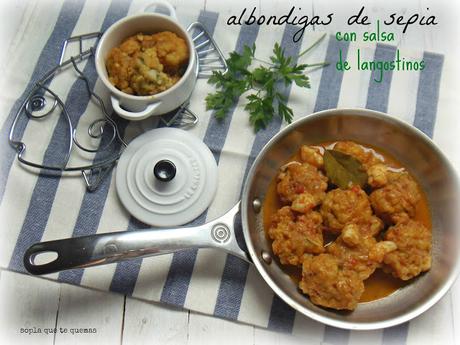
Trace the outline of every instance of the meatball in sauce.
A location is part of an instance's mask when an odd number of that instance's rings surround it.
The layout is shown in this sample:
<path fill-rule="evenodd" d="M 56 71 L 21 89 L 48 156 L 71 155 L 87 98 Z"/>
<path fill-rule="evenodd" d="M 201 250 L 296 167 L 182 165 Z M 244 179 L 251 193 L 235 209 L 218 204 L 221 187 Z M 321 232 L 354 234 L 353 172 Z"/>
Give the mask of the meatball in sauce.
<path fill-rule="evenodd" d="M 286 272 L 314 304 L 338 310 L 353 310 L 361 303 L 383 298 L 394 292 L 431 267 L 431 220 L 427 200 L 416 180 L 407 169 L 384 151 L 351 141 L 342 141 L 315 145 L 302 145 L 294 156 L 282 166 L 270 185 L 264 200 L 263 210 L 266 235 L 271 241 L 273 252 Z M 338 151 L 354 161 L 366 173 L 363 183 L 351 182 L 341 189 L 325 163 L 325 150 Z"/>

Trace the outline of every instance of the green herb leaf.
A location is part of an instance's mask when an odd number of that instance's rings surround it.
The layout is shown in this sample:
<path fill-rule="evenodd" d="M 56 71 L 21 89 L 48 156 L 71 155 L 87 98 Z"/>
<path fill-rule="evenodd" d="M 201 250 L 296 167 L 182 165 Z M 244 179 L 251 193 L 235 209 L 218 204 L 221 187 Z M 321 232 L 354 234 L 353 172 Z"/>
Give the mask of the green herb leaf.
<path fill-rule="evenodd" d="M 291 108 L 290 108 L 284 103 L 280 101 L 279 100 L 278 107 L 278 113 L 282 118 L 284 120 L 289 123 L 291 123 L 293 118 L 293 112 Z"/>
<path fill-rule="evenodd" d="M 286 56 L 284 49 L 276 42 L 273 49 L 273 54 L 270 58 L 271 63 L 262 61 L 269 66 L 259 65 L 250 72 L 249 68 L 255 58 L 255 45 L 250 46 L 244 46 L 241 53 L 232 52 L 227 60 L 228 71 L 224 74 L 215 70 L 207 82 L 215 86 L 217 90 L 213 93 L 209 93 L 205 99 L 207 110 L 213 110 L 216 118 L 223 119 L 237 102 L 240 96 L 251 89 L 256 91 L 246 97 L 248 102 L 245 107 L 249 114 L 249 121 L 254 127 L 255 131 L 265 128 L 275 115 L 279 116 L 285 121 L 289 123 L 293 120 L 293 111 L 287 104 L 287 97 L 282 94 L 280 88 L 284 83 L 286 87 L 293 83 L 300 87 L 310 88 L 309 78 L 305 74 L 305 70 L 311 65 L 294 63 L 292 56 Z"/>
<path fill-rule="evenodd" d="M 245 45 L 242 55 L 235 52 L 230 54 L 230 57 L 227 61 L 229 68 L 228 72 L 224 74 L 220 71 L 213 71 L 212 76 L 208 79 L 208 83 L 212 84 L 221 89 L 213 93 L 208 94 L 205 99 L 207 110 L 215 110 L 215 117 L 218 119 L 223 119 L 241 95 L 250 88 L 250 80 L 246 76 L 250 73 L 246 70 L 252 62 L 255 46 L 251 49 Z"/>
<path fill-rule="evenodd" d="M 350 155 L 334 150 L 325 150 L 324 157 L 324 164 L 327 176 L 331 182 L 342 189 L 346 189 L 353 185 L 358 185 L 362 187 L 366 184 L 368 176 L 360 161 Z"/>
<path fill-rule="evenodd" d="M 247 96 L 248 103 L 246 104 L 245 108 L 249 113 L 249 119 L 251 124 L 255 129 L 257 131 L 265 128 L 271 120 L 274 112 L 273 105 L 273 99 L 269 96 L 261 97 L 258 95 L 252 94 Z"/>

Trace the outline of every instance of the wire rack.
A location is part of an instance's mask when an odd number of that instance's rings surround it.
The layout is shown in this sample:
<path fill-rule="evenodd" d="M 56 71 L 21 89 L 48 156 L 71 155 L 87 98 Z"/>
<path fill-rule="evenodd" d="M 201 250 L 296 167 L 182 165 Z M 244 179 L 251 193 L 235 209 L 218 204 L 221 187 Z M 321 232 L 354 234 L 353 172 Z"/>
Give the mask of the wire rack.
<path fill-rule="evenodd" d="M 81 70 L 81 64 L 87 60 L 93 58 L 102 31 L 70 37 L 62 45 L 58 64 L 47 72 L 40 80 L 35 83 L 25 98 L 15 115 L 9 134 L 9 143 L 17 151 L 17 158 L 19 162 L 37 172 L 44 174 L 59 174 L 66 176 L 73 172 L 80 172 L 88 191 L 95 191 L 107 175 L 115 165 L 127 144 L 118 123 L 119 118 L 108 111 L 103 99 L 94 91 L 88 78 Z M 64 119 L 66 124 L 66 140 L 59 149 L 63 156 L 59 163 L 49 164 L 44 161 L 35 161 L 26 157 L 27 147 L 18 134 L 21 121 L 41 121 L 56 114 Z M 81 79 L 85 84 L 88 98 L 94 102 L 100 110 L 99 117 L 87 125 L 86 134 L 90 140 L 94 140 L 96 144 L 88 145 L 78 138 L 77 131 L 78 121 L 72 121 L 71 111 L 55 91 L 51 90 L 49 86 L 54 77 L 69 69 L 75 70 L 74 77 Z M 197 78 L 207 78 L 212 75 L 213 71 L 219 70 L 225 73 L 227 69 L 225 59 L 217 44 L 202 24 L 194 21 L 187 29 L 192 38 L 194 44 L 198 62 L 196 72 Z M 190 98 L 171 114 L 159 117 L 162 125 L 170 127 L 189 128 L 195 126 L 198 121 L 198 116 L 189 108 Z M 76 153 L 90 155 L 87 164 L 79 164 L 73 165 L 69 163 L 71 156 Z M 71 46 L 78 48 L 78 53 L 66 59 Z M 88 49 L 83 48 L 92 41 Z"/>

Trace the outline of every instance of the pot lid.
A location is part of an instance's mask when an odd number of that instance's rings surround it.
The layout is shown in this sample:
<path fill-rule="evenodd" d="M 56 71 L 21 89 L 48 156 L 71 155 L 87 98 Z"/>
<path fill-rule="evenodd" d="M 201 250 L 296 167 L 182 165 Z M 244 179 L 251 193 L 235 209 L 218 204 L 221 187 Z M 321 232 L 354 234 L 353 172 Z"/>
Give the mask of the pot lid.
<path fill-rule="evenodd" d="M 131 215 L 149 225 L 162 227 L 182 225 L 198 217 L 209 205 L 213 199 L 217 188 L 217 167 L 216 162 L 209 148 L 197 137 L 183 130 L 172 128 L 159 128 L 147 132 L 134 139 L 125 149 L 119 160 L 116 173 L 116 189 L 121 202 Z"/>

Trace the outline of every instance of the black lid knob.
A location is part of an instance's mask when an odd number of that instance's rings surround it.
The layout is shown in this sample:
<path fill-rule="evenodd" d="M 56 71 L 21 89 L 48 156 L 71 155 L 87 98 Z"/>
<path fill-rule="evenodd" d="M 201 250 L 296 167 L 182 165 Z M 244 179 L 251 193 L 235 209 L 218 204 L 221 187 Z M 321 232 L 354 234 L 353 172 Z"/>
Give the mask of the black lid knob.
<path fill-rule="evenodd" d="M 168 182 L 172 180 L 175 177 L 176 173 L 176 167 L 173 162 L 172 162 L 168 160 L 162 160 L 158 162 L 157 162 L 155 166 L 154 167 L 154 176 L 159 180 L 163 182 Z"/>

